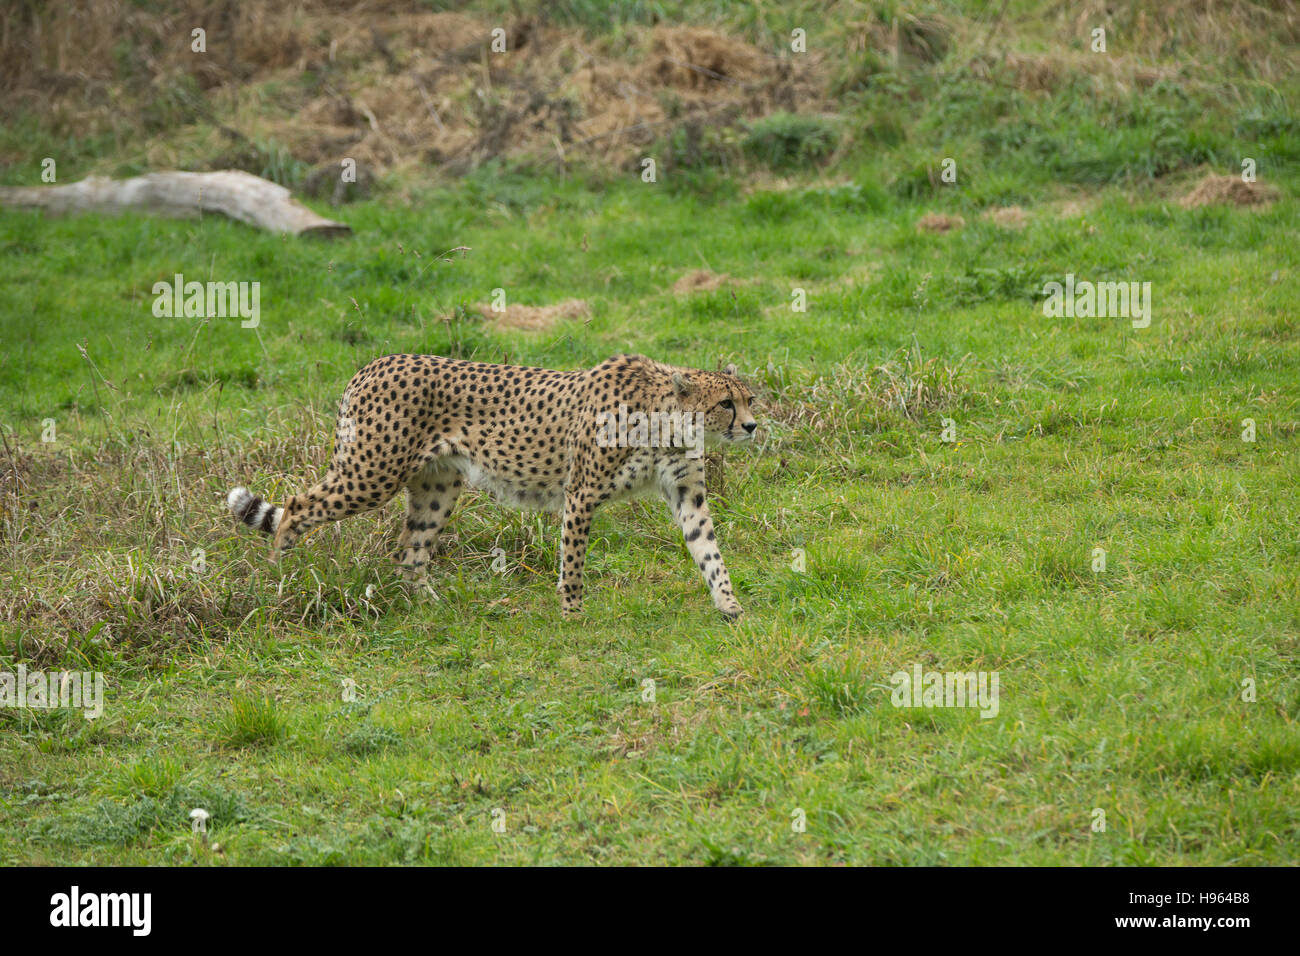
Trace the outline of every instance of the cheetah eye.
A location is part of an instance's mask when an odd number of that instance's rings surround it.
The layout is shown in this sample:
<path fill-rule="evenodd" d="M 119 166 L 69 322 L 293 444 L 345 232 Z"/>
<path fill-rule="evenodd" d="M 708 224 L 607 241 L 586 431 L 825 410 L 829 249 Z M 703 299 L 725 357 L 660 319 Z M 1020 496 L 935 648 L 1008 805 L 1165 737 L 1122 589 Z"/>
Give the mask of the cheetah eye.
<path fill-rule="evenodd" d="M 728 399 L 724 400 L 720 403 L 720 407 L 727 410 L 731 410 L 734 408 L 734 404 L 732 400 Z"/>

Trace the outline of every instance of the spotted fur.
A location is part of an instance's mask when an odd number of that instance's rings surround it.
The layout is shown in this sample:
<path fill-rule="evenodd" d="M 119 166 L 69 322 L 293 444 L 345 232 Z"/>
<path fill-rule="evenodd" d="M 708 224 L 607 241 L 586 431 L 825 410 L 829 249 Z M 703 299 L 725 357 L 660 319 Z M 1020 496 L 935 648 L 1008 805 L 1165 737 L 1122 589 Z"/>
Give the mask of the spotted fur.
<path fill-rule="evenodd" d="M 483 489 L 507 504 L 562 514 L 562 551 L 557 588 L 564 614 L 576 614 L 582 607 L 584 565 L 593 514 L 601 504 L 657 492 L 664 497 L 720 612 L 732 619 L 742 614 L 720 553 L 706 498 L 704 461 L 693 448 L 658 445 L 625 447 L 600 441 L 601 412 L 694 413 L 708 444 L 750 441 L 755 429 L 751 390 L 735 376 L 734 366 L 721 373 L 669 366 L 638 355 L 618 355 L 588 370 L 562 371 L 471 362 L 426 355 L 390 355 L 372 361 L 353 377 L 341 399 L 332 460 L 320 483 L 277 508 L 242 487 L 229 492 L 227 505 L 238 520 L 273 535 L 273 560 L 314 527 L 380 507 L 404 488 L 407 493 L 407 516 L 399 542 L 398 560 L 406 575 L 422 581 L 438 538 L 466 484 Z"/>

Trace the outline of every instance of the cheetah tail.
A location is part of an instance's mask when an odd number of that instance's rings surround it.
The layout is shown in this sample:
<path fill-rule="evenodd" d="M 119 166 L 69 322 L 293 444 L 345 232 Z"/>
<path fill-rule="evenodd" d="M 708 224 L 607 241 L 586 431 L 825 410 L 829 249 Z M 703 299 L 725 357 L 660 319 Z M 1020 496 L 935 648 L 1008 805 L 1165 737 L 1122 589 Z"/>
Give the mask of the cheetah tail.
<path fill-rule="evenodd" d="M 252 527 L 268 534 L 274 533 L 278 526 L 284 509 L 273 505 L 242 487 L 236 487 L 229 492 L 227 498 L 227 506 L 236 519 Z"/>

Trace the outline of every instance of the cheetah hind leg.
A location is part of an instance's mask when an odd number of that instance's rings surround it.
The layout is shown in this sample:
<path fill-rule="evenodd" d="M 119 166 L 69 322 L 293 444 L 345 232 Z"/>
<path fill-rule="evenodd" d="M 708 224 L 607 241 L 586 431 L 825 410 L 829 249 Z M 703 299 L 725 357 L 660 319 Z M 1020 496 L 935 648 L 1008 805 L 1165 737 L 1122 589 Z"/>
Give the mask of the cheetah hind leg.
<path fill-rule="evenodd" d="M 453 467 L 431 463 L 415 475 L 407 484 L 407 516 L 398 542 L 399 550 L 397 558 L 401 574 L 408 581 L 421 584 L 427 582 L 427 567 L 437 545 L 439 536 L 447 521 L 463 488 L 463 478 Z"/>

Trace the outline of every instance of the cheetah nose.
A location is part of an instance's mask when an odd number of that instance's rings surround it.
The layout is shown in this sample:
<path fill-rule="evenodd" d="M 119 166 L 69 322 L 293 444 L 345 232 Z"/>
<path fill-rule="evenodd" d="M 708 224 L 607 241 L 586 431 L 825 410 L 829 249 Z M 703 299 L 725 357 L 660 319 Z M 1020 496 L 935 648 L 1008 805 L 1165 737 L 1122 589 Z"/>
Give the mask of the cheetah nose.
<path fill-rule="evenodd" d="M 745 431 L 752 434 L 756 430 L 757 426 L 757 422 L 750 422 L 742 424 Z"/>

